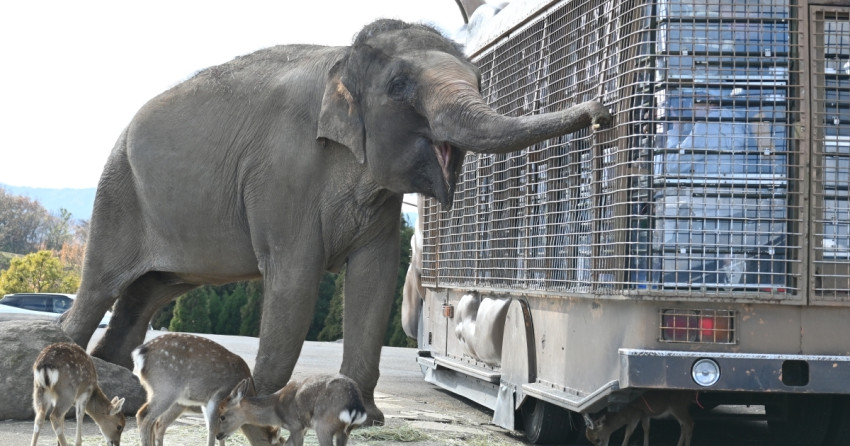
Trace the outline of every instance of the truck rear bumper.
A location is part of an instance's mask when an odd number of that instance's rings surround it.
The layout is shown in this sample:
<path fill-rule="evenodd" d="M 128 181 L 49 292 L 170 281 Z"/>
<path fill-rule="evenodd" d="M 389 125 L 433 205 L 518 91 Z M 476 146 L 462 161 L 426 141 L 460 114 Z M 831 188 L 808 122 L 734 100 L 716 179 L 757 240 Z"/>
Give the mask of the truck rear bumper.
<path fill-rule="evenodd" d="M 797 393 L 827 393 L 850 394 L 850 356 L 763 354 L 668 351 L 636 349 L 619 349 L 620 371 L 620 388 L 672 388 L 714 391 L 741 391 Z M 714 385 L 706 387 L 699 386 L 692 377 L 692 366 L 700 359 L 711 359 L 720 367 L 720 377 Z"/>

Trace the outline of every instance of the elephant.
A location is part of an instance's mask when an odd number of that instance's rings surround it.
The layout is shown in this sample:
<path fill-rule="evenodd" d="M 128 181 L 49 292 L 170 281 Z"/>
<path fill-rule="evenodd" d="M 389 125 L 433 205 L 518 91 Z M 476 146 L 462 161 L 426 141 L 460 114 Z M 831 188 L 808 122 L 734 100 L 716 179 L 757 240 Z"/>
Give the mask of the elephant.
<path fill-rule="evenodd" d="M 106 162 L 96 193 L 80 288 L 72 308 L 61 317 L 59 325 L 77 344 L 86 345 L 106 310 L 113 310 L 110 322 L 92 355 L 130 368 L 130 352 L 143 342 L 148 323 L 160 308 L 196 286 L 262 278 L 264 297 L 254 378 L 259 393 L 271 393 L 288 383 L 312 320 L 322 273 L 346 268 L 343 359 L 339 370 L 359 384 L 371 422 L 384 420 L 374 401 L 381 348 L 392 304 L 400 252 L 400 219 L 403 194 L 420 193 L 450 207 L 465 152 L 506 153 L 592 125 L 609 125 L 612 116 L 601 103 L 590 100 L 556 112 L 525 117 L 502 116 L 490 108 L 480 96 L 480 74 L 457 45 L 429 26 L 382 18 L 364 27 L 349 46 L 282 45 L 266 48 L 201 71 L 144 104 L 119 137 Z"/>

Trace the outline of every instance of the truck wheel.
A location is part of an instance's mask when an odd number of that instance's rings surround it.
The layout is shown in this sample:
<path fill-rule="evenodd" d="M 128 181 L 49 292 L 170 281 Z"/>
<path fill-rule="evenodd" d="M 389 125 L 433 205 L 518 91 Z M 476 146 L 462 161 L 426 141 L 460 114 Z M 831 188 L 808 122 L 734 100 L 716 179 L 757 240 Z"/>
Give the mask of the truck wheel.
<path fill-rule="evenodd" d="M 831 420 L 824 446 L 845 446 L 850 444 L 850 397 L 844 395 L 834 397 L 833 408 Z"/>
<path fill-rule="evenodd" d="M 524 432 L 527 439 L 533 444 L 562 444 L 575 440 L 581 430 L 583 423 L 576 423 L 575 414 L 566 409 L 531 397 L 521 406 L 521 413 Z"/>
<path fill-rule="evenodd" d="M 789 394 L 773 403 L 764 406 L 768 421 L 768 428 L 777 445 L 783 446 L 804 445 L 818 446 L 823 445 L 829 432 L 832 418 L 833 406 L 833 397 L 829 395 L 813 395 Z"/>

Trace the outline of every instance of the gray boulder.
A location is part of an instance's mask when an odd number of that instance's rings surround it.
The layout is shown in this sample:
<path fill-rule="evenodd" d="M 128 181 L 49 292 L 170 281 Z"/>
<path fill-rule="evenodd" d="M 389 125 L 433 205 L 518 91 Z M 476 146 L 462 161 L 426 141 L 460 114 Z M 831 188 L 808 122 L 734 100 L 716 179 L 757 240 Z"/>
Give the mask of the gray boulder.
<path fill-rule="evenodd" d="M 48 321 L 0 321 L 0 420 L 14 419 L 19 420 L 31 420 L 35 416 L 32 404 L 33 382 L 32 366 L 41 350 L 48 345 L 57 342 L 71 342 L 70 338 L 66 336 L 56 323 Z M 131 371 L 123 367 L 94 358 L 100 385 L 108 397 L 119 396 L 127 399 L 123 407 L 126 415 L 134 415 L 145 401 L 145 392 Z M 72 409 L 69 414 L 74 414 Z"/>

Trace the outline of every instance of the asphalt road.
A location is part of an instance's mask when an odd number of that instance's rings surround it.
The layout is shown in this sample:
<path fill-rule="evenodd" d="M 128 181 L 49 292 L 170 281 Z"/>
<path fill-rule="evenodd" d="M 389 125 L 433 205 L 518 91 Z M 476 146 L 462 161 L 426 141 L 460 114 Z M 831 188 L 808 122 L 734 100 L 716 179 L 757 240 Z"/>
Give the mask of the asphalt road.
<path fill-rule="evenodd" d="M 381 374 L 376 391 L 376 402 L 386 415 L 386 427 L 355 430 L 349 444 L 378 445 L 404 444 L 414 446 L 460 445 L 527 445 L 521 433 L 510 432 L 490 424 L 492 414 L 489 410 L 425 382 L 416 361 L 416 349 L 385 347 L 382 352 Z M 732 419 L 697 419 L 692 446 L 771 446 L 764 421 L 748 421 L 736 416 Z M 342 356 L 342 343 L 306 342 L 293 377 L 302 378 L 312 374 L 338 371 Z M 184 416 L 169 428 L 164 443 L 170 446 L 188 446 L 205 444 L 206 435 L 203 420 L 198 416 Z M 0 423 L 0 446 L 15 446 L 29 444 L 32 434 L 32 422 L 5 421 Z M 248 337 L 207 335 L 241 356 L 253 367 L 257 346 L 257 339 Z M 673 421 L 653 421 L 651 432 L 651 444 L 655 446 L 676 444 L 679 433 L 678 425 Z M 105 444 L 95 425 L 87 416 L 84 428 L 84 445 L 100 445 Z M 138 432 L 134 418 L 130 416 L 121 445 L 139 445 Z M 47 422 L 37 445 L 56 445 L 56 439 Z M 66 423 L 66 436 L 73 442 L 75 424 L 72 417 Z M 228 445 L 248 445 L 243 436 L 235 436 L 228 440 Z M 758 413 L 756 408 L 734 408 L 733 413 Z M 642 444 L 642 436 L 638 431 L 631 439 L 631 444 Z M 307 445 L 317 445 L 312 432 L 307 439 Z M 151 331 L 149 337 L 157 336 L 163 332 Z"/>

